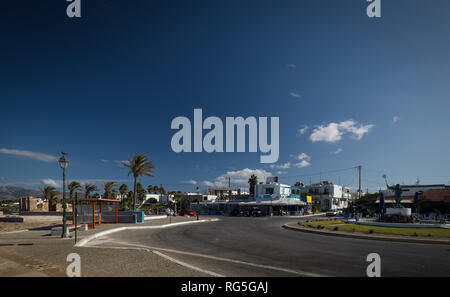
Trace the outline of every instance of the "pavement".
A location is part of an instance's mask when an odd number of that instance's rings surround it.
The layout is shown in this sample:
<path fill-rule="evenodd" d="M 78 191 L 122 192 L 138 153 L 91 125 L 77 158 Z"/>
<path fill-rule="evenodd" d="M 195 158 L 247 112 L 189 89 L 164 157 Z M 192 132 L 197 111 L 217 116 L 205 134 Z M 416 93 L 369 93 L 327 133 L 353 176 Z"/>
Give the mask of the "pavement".
<path fill-rule="evenodd" d="M 0 276 L 53 276 L 57 277 L 66 276 L 65 270 L 68 264 L 66 260 L 68 253 L 76 253 L 80 254 L 82 276 L 193 276 L 205 276 L 203 274 L 181 266 L 155 254 L 142 251 L 128 250 L 96 249 L 89 249 L 75 246 L 74 238 L 62 239 L 57 236 L 50 236 L 52 226 L 32 229 L 25 232 L 0 234 L 0 260 L 8 264 L 0 265 Z M 152 220 L 143 224 L 104 224 L 88 231 L 78 232 L 79 241 L 96 233 L 126 226 L 152 226 L 168 224 L 170 222 L 186 222 L 195 221 L 197 218 L 177 217 L 158 220 Z M 9 269 L 12 265 L 16 269 Z"/>
<path fill-rule="evenodd" d="M 294 223 L 291 217 L 267 217 L 255 218 L 219 216 L 217 221 L 176 226 L 168 228 L 127 230 L 105 235 L 91 241 L 83 247 L 74 247 L 74 240 L 57 238 L 48 236 L 49 230 L 38 230 L 9 234 L 0 234 L 0 257 L 11 267 L 16 265 L 13 270 L 5 270 L 0 267 L 0 275 L 19 276 L 25 273 L 40 273 L 51 276 L 65 276 L 66 258 L 69 253 L 76 252 L 81 256 L 81 270 L 83 276 L 257 276 L 366 276 L 367 263 L 366 258 L 369 253 L 377 253 L 381 256 L 381 276 L 450 276 L 450 246 L 381 241 L 335 237 L 287 230 L 281 227 L 287 223 Z M 98 232 L 124 226 L 137 226 L 131 223 L 118 225 L 103 225 L 95 230 L 80 233 L 79 240 Z M 160 226 L 170 223 L 168 219 L 152 220 L 138 226 Z M 195 218 L 174 217 L 170 219 L 174 222 L 192 222 Z M 204 216 L 200 219 L 215 218 L 210 216 Z"/>

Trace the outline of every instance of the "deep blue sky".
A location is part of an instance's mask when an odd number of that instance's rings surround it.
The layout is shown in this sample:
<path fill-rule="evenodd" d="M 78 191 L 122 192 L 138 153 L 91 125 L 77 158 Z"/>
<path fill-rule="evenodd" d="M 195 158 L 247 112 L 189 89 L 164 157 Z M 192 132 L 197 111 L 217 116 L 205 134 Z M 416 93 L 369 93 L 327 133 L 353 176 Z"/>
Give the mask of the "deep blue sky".
<path fill-rule="evenodd" d="M 234 0 L 164 0 L 156 1 L 82 0 L 82 19 L 69 19 L 65 13 L 67 1 L 40 1 L 8 0 L 0 4 L 1 45 L 0 50 L 0 150 L 24 150 L 57 156 L 63 149 L 70 157 L 69 178 L 85 181 L 127 180 L 126 170 L 118 168 L 116 160 L 123 160 L 137 152 L 147 154 L 156 166 L 155 177 L 143 179 L 144 184 L 163 184 L 166 189 L 192 190 L 194 186 L 186 182 L 194 180 L 202 186 L 219 181 L 217 177 L 231 174 L 234 186 L 246 177 L 245 168 L 279 175 L 282 182 L 290 184 L 296 181 L 318 181 L 320 176 L 314 174 L 363 164 L 363 187 L 373 191 L 383 185 L 382 174 L 386 172 L 391 182 L 415 183 L 417 176 L 424 183 L 450 183 L 450 177 L 450 95 L 450 2 L 443 0 L 382 0 L 382 19 L 369 19 L 365 13 L 367 2 L 362 0 L 291 0 L 266 1 Z M 193 108 L 202 108 L 204 116 L 276 116 L 280 117 L 280 158 L 278 164 L 290 168 L 279 169 L 258 163 L 260 153 L 190 153 L 176 154 L 171 150 L 170 141 L 174 131 L 170 129 L 171 119 L 180 115 L 193 118 Z M 0 152 L 0 183 L 24 185 L 36 189 L 47 179 L 60 180 L 61 171 L 57 164 Z M 331 123 L 338 124 L 351 119 L 356 122 L 353 127 L 375 125 L 358 140 L 350 130 L 340 130 L 343 134 L 340 140 L 312 142 L 310 136 L 318 126 L 327 127 Z M 352 186 L 357 184 L 356 169 L 336 173 L 322 174 L 322 178 Z M 295 166 L 301 153 L 308 154 L 309 167 L 299 168 Z M 309 127 L 303 135 L 297 131 L 305 126 Z"/>

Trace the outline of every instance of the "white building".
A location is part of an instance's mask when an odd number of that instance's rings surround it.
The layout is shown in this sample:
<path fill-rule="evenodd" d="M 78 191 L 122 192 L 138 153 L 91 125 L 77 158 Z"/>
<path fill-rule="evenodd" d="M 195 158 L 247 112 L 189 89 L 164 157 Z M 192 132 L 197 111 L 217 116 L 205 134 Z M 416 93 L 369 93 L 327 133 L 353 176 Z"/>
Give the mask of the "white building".
<path fill-rule="evenodd" d="M 351 197 L 350 188 L 345 186 L 337 185 L 327 181 L 323 181 L 323 182 L 310 185 L 306 187 L 309 195 L 311 195 L 313 200 L 313 205 L 323 211 L 330 210 L 340 210 L 348 207 L 348 202 Z"/>
<path fill-rule="evenodd" d="M 272 183 L 268 183 L 264 184 L 262 183 L 255 185 L 255 200 L 257 201 L 261 201 L 266 200 L 266 201 L 282 199 L 283 198 L 288 198 L 291 194 L 291 186 L 279 183 L 271 182 Z"/>
<path fill-rule="evenodd" d="M 174 195 L 160 194 L 146 194 L 146 196 L 142 204 L 143 206 L 149 199 L 153 198 L 158 202 L 162 204 L 165 204 L 170 201 L 173 202 L 174 200 Z"/>

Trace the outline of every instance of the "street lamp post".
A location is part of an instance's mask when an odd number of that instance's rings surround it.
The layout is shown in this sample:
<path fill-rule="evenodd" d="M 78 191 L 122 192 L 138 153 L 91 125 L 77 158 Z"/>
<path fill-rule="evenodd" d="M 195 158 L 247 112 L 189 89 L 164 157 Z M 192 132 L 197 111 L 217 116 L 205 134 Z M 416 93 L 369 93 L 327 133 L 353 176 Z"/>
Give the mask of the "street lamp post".
<path fill-rule="evenodd" d="M 66 212 L 66 198 L 65 200 L 66 192 L 66 169 L 68 166 L 69 162 L 66 156 L 67 154 L 63 152 L 62 151 L 62 155 L 59 160 L 60 167 L 63 169 L 63 229 L 61 237 L 63 238 L 67 238 L 68 236 L 67 231 Z"/>

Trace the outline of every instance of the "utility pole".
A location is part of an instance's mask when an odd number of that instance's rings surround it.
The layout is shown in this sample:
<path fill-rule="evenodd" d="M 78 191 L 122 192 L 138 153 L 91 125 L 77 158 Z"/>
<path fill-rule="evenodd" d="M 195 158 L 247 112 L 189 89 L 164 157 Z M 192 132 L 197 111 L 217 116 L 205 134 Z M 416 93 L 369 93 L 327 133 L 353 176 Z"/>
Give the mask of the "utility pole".
<path fill-rule="evenodd" d="M 362 187 L 361 180 L 361 176 L 362 166 L 360 165 L 358 166 L 357 166 L 359 174 L 359 184 L 358 195 L 358 199 L 362 198 L 361 197 Z"/>
<path fill-rule="evenodd" d="M 231 179 L 228 175 L 227 179 L 228 177 L 228 188 L 231 188 Z"/>

